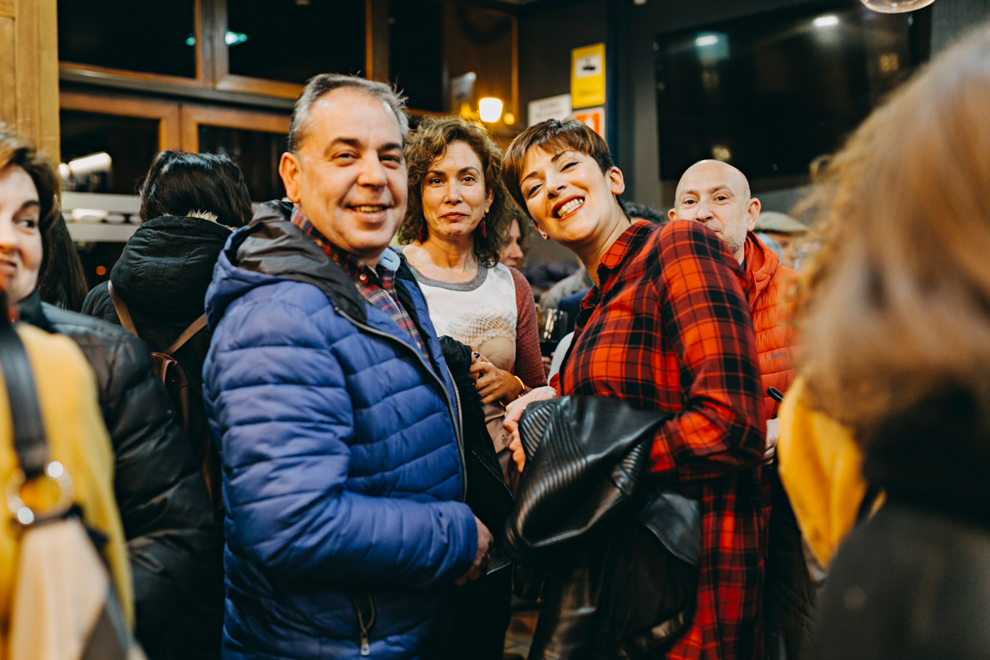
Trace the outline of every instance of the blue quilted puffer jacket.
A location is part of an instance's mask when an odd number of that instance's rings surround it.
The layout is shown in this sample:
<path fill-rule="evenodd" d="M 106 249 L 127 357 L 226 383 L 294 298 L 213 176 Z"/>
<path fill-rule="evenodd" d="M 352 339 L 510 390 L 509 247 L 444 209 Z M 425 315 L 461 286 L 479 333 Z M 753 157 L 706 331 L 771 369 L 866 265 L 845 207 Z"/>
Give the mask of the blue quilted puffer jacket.
<path fill-rule="evenodd" d="M 232 235 L 219 259 L 206 299 L 207 315 L 215 334 L 204 367 L 204 390 L 211 429 L 221 448 L 225 513 L 226 608 L 223 655 L 224 659 L 431 658 L 447 636 L 454 597 L 453 582 L 468 570 L 478 547 L 473 513 L 463 501 L 465 486 L 456 417 L 456 396 L 424 300 L 407 266 L 389 249 L 381 257 L 385 264 L 397 267 L 396 294 L 418 326 L 431 354 L 430 365 L 389 315 L 366 303 L 346 275 L 313 241 L 289 221 L 290 206 L 268 202 L 247 227 Z"/>

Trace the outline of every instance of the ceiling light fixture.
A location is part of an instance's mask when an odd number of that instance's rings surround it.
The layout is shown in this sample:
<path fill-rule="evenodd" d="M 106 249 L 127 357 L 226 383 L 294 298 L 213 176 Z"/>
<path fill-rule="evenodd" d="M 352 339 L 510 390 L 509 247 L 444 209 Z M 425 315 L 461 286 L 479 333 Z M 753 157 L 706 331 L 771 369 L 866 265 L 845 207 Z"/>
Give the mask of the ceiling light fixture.
<path fill-rule="evenodd" d="M 906 13 L 917 10 L 932 4 L 935 0 L 861 0 L 865 6 L 876 12 L 893 14 L 900 13 Z"/>

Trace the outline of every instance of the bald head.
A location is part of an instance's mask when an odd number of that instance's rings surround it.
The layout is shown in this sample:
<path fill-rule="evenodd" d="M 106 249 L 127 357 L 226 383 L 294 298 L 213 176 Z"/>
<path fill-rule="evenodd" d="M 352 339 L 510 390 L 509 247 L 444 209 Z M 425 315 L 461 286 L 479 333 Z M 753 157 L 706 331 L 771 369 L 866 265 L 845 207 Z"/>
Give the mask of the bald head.
<path fill-rule="evenodd" d="M 760 209 L 760 201 L 752 197 L 748 181 L 740 170 L 724 162 L 713 160 L 703 160 L 689 167 L 681 177 L 676 192 L 675 206 L 668 214 L 671 220 L 692 220 L 701 222 L 713 230 L 724 240 L 739 262 L 743 263 L 746 233 L 754 228 Z"/>
<path fill-rule="evenodd" d="M 735 190 L 739 196 L 748 200 L 751 196 L 750 188 L 747 178 L 739 169 L 727 163 L 716 160 L 702 160 L 689 167 L 682 176 L 678 184 L 676 193 L 679 198 L 683 189 L 697 188 L 699 184 L 711 184 L 716 182 L 725 184 Z"/>

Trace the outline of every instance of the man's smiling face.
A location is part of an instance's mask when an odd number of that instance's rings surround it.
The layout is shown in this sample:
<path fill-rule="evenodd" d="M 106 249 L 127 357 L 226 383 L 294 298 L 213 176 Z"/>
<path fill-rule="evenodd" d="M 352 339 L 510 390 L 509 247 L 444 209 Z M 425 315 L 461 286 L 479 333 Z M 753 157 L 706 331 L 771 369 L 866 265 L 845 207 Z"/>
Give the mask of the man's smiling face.
<path fill-rule="evenodd" d="M 343 87 L 327 93 L 313 104 L 306 122 L 301 146 L 296 153 L 284 153 L 279 171 L 286 186 L 287 196 L 330 242 L 363 260 L 374 263 L 387 246 L 405 214 L 407 195 L 407 176 L 403 155 L 403 139 L 397 119 L 385 103 L 358 89 Z"/>
<path fill-rule="evenodd" d="M 686 170 L 677 187 L 675 208 L 668 213 L 671 220 L 693 220 L 701 222 L 717 233 L 726 243 L 738 261 L 742 262 L 747 231 L 753 229 L 760 210 L 760 204 L 757 199 L 751 198 L 749 185 L 744 175 L 736 167 L 717 161 L 710 160 L 697 163 Z"/>

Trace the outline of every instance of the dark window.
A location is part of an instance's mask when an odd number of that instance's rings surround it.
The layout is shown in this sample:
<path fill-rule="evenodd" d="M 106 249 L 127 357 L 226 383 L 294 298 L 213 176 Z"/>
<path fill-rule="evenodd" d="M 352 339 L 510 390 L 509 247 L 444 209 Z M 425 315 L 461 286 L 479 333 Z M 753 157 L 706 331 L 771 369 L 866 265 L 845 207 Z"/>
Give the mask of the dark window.
<path fill-rule="evenodd" d="M 229 0 L 227 4 L 229 68 L 230 74 L 303 84 L 314 75 L 327 72 L 360 75 L 365 69 L 365 0 Z"/>
<path fill-rule="evenodd" d="M 734 164 L 753 180 L 807 175 L 809 163 L 818 155 L 833 152 L 881 100 L 914 71 L 927 54 L 918 46 L 928 41 L 922 25 L 927 23 L 928 9 L 906 14 L 877 14 L 852 1 L 788 9 L 661 35 L 655 41 L 661 180 L 677 180 L 688 166 L 700 159 L 714 158 Z"/>
<path fill-rule="evenodd" d="M 61 158 L 74 172 L 64 189 L 68 191 L 133 195 L 144 177 L 159 146 L 159 120 L 102 114 L 70 110 L 60 110 Z M 78 160 L 91 156 L 86 162 Z"/>
<path fill-rule="evenodd" d="M 389 0 L 389 72 L 392 81 L 402 93 L 408 97 L 408 107 L 419 110 L 448 111 L 444 98 L 443 63 L 443 23 L 440 3 L 429 0 L 414 3 L 407 0 Z"/>
<path fill-rule="evenodd" d="M 225 154 L 240 167 L 244 175 L 252 200 L 261 202 L 285 197 L 285 189 L 278 172 L 278 164 L 286 145 L 286 135 L 278 133 L 206 125 L 202 123 L 199 127 L 199 149 L 201 153 Z"/>
<path fill-rule="evenodd" d="M 59 57 L 61 61 L 135 71 L 196 78 L 195 24 L 195 0 L 172 0 L 163 3 L 137 2 L 133 0 L 58 0 L 58 39 Z"/>

